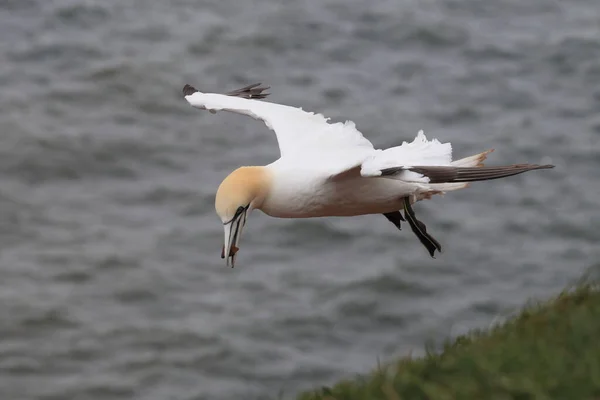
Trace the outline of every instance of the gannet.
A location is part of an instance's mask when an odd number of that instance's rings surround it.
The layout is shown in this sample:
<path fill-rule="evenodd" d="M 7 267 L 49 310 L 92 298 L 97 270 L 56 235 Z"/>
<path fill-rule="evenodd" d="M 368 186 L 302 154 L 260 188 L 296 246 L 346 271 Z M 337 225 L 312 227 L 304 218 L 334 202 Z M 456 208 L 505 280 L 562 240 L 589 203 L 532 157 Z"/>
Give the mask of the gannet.
<path fill-rule="evenodd" d="M 263 101 L 270 93 L 262 93 L 269 88 L 257 83 L 226 93 L 203 93 L 187 83 L 183 89 L 184 97 L 192 107 L 212 112 L 227 111 L 245 115 L 264 122 L 268 128 L 275 132 L 280 151 L 280 158 L 265 166 L 242 166 L 230 173 L 218 187 L 215 199 L 215 210 L 224 227 L 224 241 L 221 253 L 227 266 L 234 267 L 242 231 L 251 212 L 257 209 L 270 216 L 280 218 L 348 217 L 369 214 L 382 214 L 400 230 L 402 221 L 408 221 L 412 230 L 433 258 L 436 250 L 441 251 L 441 245 L 427 232 L 425 224 L 417 219 L 412 206 L 415 202 L 448 192 L 468 187 L 469 182 L 502 178 L 533 170 L 553 168 L 553 165 L 519 164 L 493 167 L 484 166 L 483 162 L 492 149 L 475 155 L 452 161 L 452 144 L 428 139 L 421 129 L 413 141 L 385 149 L 375 149 L 351 121 L 332 123 L 323 115 L 304 111 L 300 108 Z"/>

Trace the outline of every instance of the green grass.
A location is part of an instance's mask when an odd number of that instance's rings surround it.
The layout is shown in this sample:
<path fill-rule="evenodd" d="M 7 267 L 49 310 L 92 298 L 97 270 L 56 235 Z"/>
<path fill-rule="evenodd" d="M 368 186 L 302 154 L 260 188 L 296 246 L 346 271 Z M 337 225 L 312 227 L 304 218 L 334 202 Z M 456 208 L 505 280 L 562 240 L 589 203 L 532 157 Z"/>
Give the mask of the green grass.
<path fill-rule="evenodd" d="M 564 291 L 552 300 L 527 306 L 517 315 L 503 324 L 486 332 L 478 331 L 444 344 L 443 350 L 418 359 L 404 358 L 385 366 L 367 376 L 339 382 L 332 387 L 300 394 L 297 400 L 361 400 L 474 399 L 559 399 L 563 400 L 600 399 L 600 285 L 586 284 L 574 289 Z"/>

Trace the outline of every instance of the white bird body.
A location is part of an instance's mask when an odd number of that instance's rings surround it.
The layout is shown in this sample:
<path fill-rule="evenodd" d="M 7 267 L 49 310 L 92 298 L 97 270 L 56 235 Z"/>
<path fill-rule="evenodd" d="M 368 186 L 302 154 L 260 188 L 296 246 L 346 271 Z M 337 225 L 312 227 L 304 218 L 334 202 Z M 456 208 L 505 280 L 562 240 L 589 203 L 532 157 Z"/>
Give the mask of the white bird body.
<path fill-rule="evenodd" d="M 270 171 L 272 178 L 272 185 L 269 193 L 264 200 L 260 208 L 266 215 L 282 218 L 306 218 L 332 216 L 351 216 L 382 213 L 398 210 L 402 208 L 402 199 L 420 189 L 428 191 L 424 186 L 407 183 L 402 181 L 376 177 L 372 178 L 361 176 L 358 169 L 352 171 L 346 176 L 342 176 L 337 179 L 331 178 L 326 174 L 320 174 L 318 170 L 295 168 L 282 159 L 266 167 Z"/>
<path fill-rule="evenodd" d="M 553 167 L 526 164 L 496 167 L 484 167 L 483 162 L 491 150 L 452 162 L 452 148 L 450 144 L 427 139 L 421 130 L 412 142 L 385 149 L 375 149 L 370 141 L 365 138 L 352 121 L 330 123 L 323 115 L 306 112 L 299 108 L 262 101 L 264 88 L 253 85 L 226 94 L 202 93 L 187 84 L 182 91 L 186 99 L 193 107 L 216 112 L 221 110 L 243 114 L 262 121 L 276 133 L 281 155 L 279 159 L 266 166 L 242 167 L 232 172 L 221 184 L 217 192 L 215 208 L 225 227 L 225 242 L 222 255 L 233 267 L 242 230 L 252 209 L 259 209 L 269 216 L 281 218 L 307 218 L 333 216 L 353 216 L 369 214 L 383 214 L 399 228 L 403 218 L 399 211 L 403 209 L 412 229 L 433 256 L 433 252 L 442 248 L 427 232 L 424 224 L 416 219 L 411 204 L 434 195 L 468 187 L 468 182 L 501 178 L 532 170 Z"/>

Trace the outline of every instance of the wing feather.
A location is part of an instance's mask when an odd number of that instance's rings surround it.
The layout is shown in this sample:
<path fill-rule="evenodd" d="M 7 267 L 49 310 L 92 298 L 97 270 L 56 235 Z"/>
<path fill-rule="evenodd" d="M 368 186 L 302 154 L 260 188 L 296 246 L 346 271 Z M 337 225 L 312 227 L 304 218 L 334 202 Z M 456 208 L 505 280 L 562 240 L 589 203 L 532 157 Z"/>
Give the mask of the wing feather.
<path fill-rule="evenodd" d="M 220 111 L 227 111 L 244 115 L 264 122 L 267 127 L 275 132 L 282 157 L 290 155 L 304 154 L 318 152 L 330 152 L 345 149 L 363 149 L 362 154 L 374 150 L 372 143 L 359 132 L 352 121 L 329 123 L 329 119 L 320 114 L 304 111 L 300 108 L 258 100 L 267 96 L 261 92 L 267 88 L 261 88 L 259 83 L 223 94 L 201 92 L 189 85 L 185 85 L 182 93 L 190 105 L 196 108 L 213 112 Z"/>
<path fill-rule="evenodd" d="M 435 166 L 450 165 L 452 161 L 452 147 L 450 143 L 441 143 L 436 139 L 428 140 L 421 129 L 412 142 L 403 142 L 402 145 L 389 148 L 373 155 L 362 164 L 361 175 L 365 177 L 377 177 L 382 175 L 382 170 L 404 166 L 424 165 Z M 414 179 L 415 182 L 427 182 L 421 175 L 413 173 L 407 172 L 407 177 Z"/>

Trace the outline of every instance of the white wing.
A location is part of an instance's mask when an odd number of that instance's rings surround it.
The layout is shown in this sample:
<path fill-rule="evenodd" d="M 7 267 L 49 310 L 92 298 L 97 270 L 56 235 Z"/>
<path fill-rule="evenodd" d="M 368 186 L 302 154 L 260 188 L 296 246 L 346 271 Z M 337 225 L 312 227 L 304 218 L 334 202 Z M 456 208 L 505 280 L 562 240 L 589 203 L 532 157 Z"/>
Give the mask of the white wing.
<path fill-rule="evenodd" d="M 185 98 L 193 107 L 214 112 L 227 111 L 249 116 L 262 121 L 276 133 L 282 159 L 277 162 L 290 161 L 290 165 L 301 165 L 305 169 L 313 169 L 322 176 L 336 176 L 356 167 L 360 167 L 360 175 L 364 177 L 380 177 L 385 170 L 396 170 L 393 174 L 386 175 L 387 178 L 417 183 L 427 183 L 431 180 L 422 174 L 408 170 L 415 166 L 474 166 L 485 158 L 485 153 L 452 162 L 452 144 L 427 139 L 421 130 L 412 142 L 383 150 L 376 150 L 370 141 L 365 138 L 352 121 L 341 122 L 330 124 L 324 115 L 304 111 L 299 108 L 257 100 L 268 96 L 261 91 L 268 89 L 255 84 L 225 94 L 211 93 L 203 93 L 189 85 L 185 85 L 183 92 Z"/>
<path fill-rule="evenodd" d="M 383 170 L 391 168 L 419 166 L 448 166 L 452 165 L 452 147 L 450 143 L 441 143 L 437 139 L 427 140 L 423 131 L 419 131 L 415 139 L 411 143 L 403 142 L 402 145 L 386 149 L 375 155 L 362 163 L 361 170 L 361 175 L 365 177 L 372 177 L 381 176 Z M 429 180 L 423 175 L 407 171 L 401 174 L 397 174 L 394 178 L 395 179 L 426 183 Z"/>
<path fill-rule="evenodd" d="M 255 84 L 226 94 L 208 93 L 203 93 L 187 84 L 182 91 L 185 98 L 191 106 L 213 112 L 224 110 L 245 115 L 264 122 L 266 126 L 275 132 L 282 157 L 319 153 L 323 154 L 348 150 L 362 150 L 373 151 L 373 144 L 365 138 L 352 121 L 341 122 L 330 124 L 327 118 L 322 115 L 304 111 L 299 108 L 257 100 L 252 98 L 263 98 L 267 95 L 260 93 L 267 88 L 257 88 Z"/>

